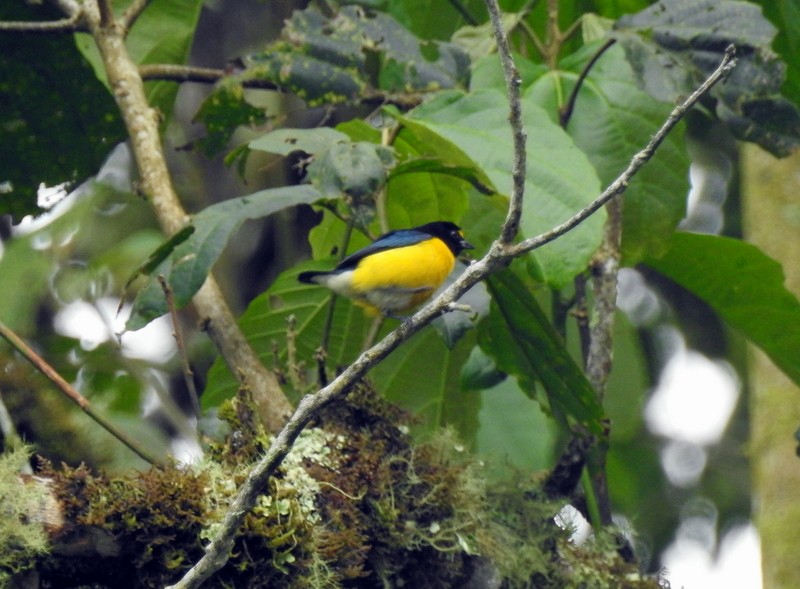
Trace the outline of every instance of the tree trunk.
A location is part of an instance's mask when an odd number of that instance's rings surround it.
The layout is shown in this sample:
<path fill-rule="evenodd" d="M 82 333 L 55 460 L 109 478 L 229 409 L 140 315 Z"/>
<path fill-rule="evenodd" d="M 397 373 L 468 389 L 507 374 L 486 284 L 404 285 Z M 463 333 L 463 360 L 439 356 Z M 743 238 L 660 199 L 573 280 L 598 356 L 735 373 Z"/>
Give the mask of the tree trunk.
<path fill-rule="evenodd" d="M 753 478 L 755 503 L 754 512 L 761 539 L 764 588 L 769 589 L 795 588 L 800 577 L 800 491 L 800 460 L 796 452 L 798 443 L 794 436 L 800 425 L 800 388 L 792 382 L 759 350 L 753 349 L 750 358 L 751 445 L 750 450 Z M 796 295 L 800 294 L 800 200 L 798 196 L 798 181 L 800 177 L 800 154 L 779 161 L 753 145 L 746 145 L 742 152 L 742 180 L 744 228 L 747 240 L 759 246 L 767 254 L 782 263 L 786 277 L 786 287 Z M 787 325 L 785 329 L 799 329 L 797 325 Z"/>

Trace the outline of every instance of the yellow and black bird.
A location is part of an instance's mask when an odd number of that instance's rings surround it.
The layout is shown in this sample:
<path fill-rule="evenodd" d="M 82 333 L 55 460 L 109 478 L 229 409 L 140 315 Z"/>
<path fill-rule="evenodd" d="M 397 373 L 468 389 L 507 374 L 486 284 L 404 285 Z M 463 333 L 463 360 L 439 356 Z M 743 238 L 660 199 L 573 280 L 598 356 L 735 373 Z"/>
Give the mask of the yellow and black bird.
<path fill-rule="evenodd" d="M 350 298 L 373 314 L 399 318 L 399 314 L 418 306 L 430 298 L 434 292 L 453 270 L 456 257 L 464 250 L 474 247 L 464 239 L 462 230 L 452 222 L 436 221 L 417 227 L 392 231 L 381 236 L 368 246 L 348 256 L 331 271 L 314 271 L 301 273 L 297 278 L 300 282 L 325 286 L 337 294 Z"/>

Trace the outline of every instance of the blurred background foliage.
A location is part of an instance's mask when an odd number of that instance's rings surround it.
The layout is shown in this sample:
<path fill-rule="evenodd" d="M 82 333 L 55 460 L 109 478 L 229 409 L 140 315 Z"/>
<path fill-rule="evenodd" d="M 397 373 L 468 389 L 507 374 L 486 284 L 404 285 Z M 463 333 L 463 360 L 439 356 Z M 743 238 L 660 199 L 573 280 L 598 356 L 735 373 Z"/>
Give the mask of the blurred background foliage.
<path fill-rule="evenodd" d="M 215 407 L 235 393 L 236 383 L 186 309 L 180 316 L 205 415 L 194 415 L 166 318 L 156 275 L 165 273 L 185 304 L 213 266 L 244 331 L 268 367 L 278 371 L 294 400 L 316 388 L 316 349 L 324 344 L 329 374 L 346 365 L 362 350 L 370 322 L 360 310 L 320 289 L 296 283 L 299 271 L 329 266 L 383 231 L 443 219 L 459 222 L 479 256 L 486 251 L 504 218 L 512 158 L 504 84 L 482 2 L 382 0 L 358 3 L 154 0 L 131 32 L 130 49 L 139 64 L 188 64 L 225 70 L 218 84 L 149 81 L 149 98 L 161 113 L 169 163 L 178 193 L 193 214 L 194 232 L 165 248 L 148 204 L 139 195 L 115 106 L 103 84 L 102 67 L 85 37 L 0 35 L 0 120 L 5 131 L 0 150 L 0 319 L 30 341 L 67 379 L 143 441 L 186 457 L 195 450 L 194 423 L 212 428 Z M 639 555 L 651 571 L 684 523 L 701 513 L 712 550 L 725 531 L 751 517 L 744 340 L 754 341 L 796 382 L 800 379 L 796 299 L 785 290 L 779 265 L 742 240 L 736 138 L 751 141 L 779 156 L 794 150 L 798 140 L 800 7 L 791 2 L 744 2 L 571 1 L 558 3 L 558 38 L 548 17 L 548 1 L 501 1 L 520 72 L 528 143 L 527 191 L 521 232 L 531 238 L 569 217 L 598 194 L 657 130 L 679 96 L 685 95 L 716 66 L 727 43 L 738 43 L 743 66 L 672 133 L 624 194 L 622 291 L 614 338 L 614 366 L 602 408 L 582 375 L 578 328 L 568 313 L 575 277 L 584 274 L 603 235 L 603 212 L 469 294 L 477 318 L 449 317 L 419 333 L 370 373 L 378 391 L 419 416 L 418 433 L 454 426 L 466 446 L 490 464 L 492 477 L 551 468 L 566 439 L 566 421 L 597 430 L 606 415 L 612 423 L 608 475 L 614 512 L 634 524 Z M 141 466 L 68 407 L 4 346 L 0 346 L 0 392 L 20 435 L 51 459 L 115 469 Z M 669 433 L 646 410 L 676 352 L 694 351 L 733 374 L 731 415 L 709 439 Z M 48 5 L 3 4 L 2 20 L 54 19 Z M 562 126 L 564 106 L 573 87 L 608 37 L 619 39 L 589 70 L 567 124 Z M 163 260 L 124 287 L 160 245 Z M 399 123 L 394 133 L 379 128 Z"/>

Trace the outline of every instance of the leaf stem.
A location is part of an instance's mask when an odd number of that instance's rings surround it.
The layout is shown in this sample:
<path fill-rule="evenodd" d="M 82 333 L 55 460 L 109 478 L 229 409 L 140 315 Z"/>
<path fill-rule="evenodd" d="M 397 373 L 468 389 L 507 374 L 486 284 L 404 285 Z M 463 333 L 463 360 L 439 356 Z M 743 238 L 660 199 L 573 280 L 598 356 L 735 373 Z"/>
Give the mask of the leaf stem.
<path fill-rule="evenodd" d="M 560 109 L 559 118 L 559 122 L 562 128 L 566 129 L 575 107 L 578 95 L 583 84 L 590 71 L 599 59 L 610 47 L 616 43 L 616 39 L 609 39 L 603 44 L 587 63 L 582 70 L 571 92 L 567 102 L 564 107 Z"/>
<path fill-rule="evenodd" d="M 181 360 L 182 371 L 187 389 L 195 416 L 199 418 L 201 415 L 201 411 L 199 403 L 199 396 L 196 388 L 193 371 L 190 364 L 184 338 L 180 329 L 179 318 L 175 303 L 172 289 L 163 275 L 158 275 L 158 280 L 165 295 L 173 326 L 173 336 L 175 340 Z"/>

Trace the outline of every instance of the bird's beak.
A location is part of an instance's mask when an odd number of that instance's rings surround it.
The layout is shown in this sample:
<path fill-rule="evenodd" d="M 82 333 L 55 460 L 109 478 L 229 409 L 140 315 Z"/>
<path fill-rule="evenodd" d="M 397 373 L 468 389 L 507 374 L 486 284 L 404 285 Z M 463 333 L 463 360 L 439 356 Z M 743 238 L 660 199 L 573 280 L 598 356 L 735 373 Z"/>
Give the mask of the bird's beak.
<path fill-rule="evenodd" d="M 474 246 L 465 240 L 462 236 L 459 242 L 459 246 L 463 249 L 465 250 L 474 249 Z"/>

